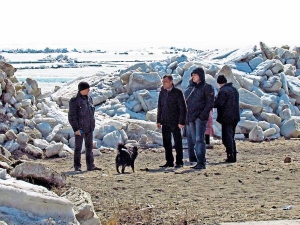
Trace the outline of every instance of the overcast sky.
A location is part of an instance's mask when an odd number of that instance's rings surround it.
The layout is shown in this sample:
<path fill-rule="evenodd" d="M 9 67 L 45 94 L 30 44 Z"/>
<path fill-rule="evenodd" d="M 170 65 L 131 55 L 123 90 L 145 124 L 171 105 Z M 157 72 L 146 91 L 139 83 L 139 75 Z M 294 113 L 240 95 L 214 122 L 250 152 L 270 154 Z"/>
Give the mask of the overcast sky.
<path fill-rule="evenodd" d="M 241 47 L 258 43 L 262 41 L 271 46 L 280 46 L 284 44 L 300 45 L 300 30 L 299 25 L 300 17 L 299 8 L 300 0 L 253 0 L 249 1 L 241 0 L 174 0 L 170 1 L 166 0 L 61 0 L 6 0 L 1 3 L 1 16 L 2 22 L 0 40 L 0 48 L 16 46 L 21 47 L 91 47 L 101 49 L 108 47 L 122 48 L 127 47 L 173 46 L 180 47 L 191 47 L 201 49 L 236 47 Z"/>

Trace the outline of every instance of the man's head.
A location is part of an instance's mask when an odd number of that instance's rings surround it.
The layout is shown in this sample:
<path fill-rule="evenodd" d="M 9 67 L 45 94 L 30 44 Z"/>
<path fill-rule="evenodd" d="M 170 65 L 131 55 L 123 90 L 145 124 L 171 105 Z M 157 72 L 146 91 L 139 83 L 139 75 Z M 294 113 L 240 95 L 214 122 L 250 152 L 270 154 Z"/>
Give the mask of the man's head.
<path fill-rule="evenodd" d="M 203 69 L 204 68 L 199 67 L 195 69 L 191 72 L 191 75 L 193 82 L 198 83 L 204 81 L 205 81 L 205 73 Z"/>
<path fill-rule="evenodd" d="M 173 87 L 173 79 L 172 75 L 164 75 L 162 81 L 164 90 L 165 89 L 169 89 Z"/>
<path fill-rule="evenodd" d="M 221 87 L 227 83 L 227 80 L 225 76 L 223 75 L 219 75 L 217 78 L 217 82 L 219 85 Z"/>
<path fill-rule="evenodd" d="M 87 82 L 80 82 L 78 85 L 78 91 L 79 91 L 81 95 L 87 95 L 89 94 L 89 90 L 90 86 Z"/>

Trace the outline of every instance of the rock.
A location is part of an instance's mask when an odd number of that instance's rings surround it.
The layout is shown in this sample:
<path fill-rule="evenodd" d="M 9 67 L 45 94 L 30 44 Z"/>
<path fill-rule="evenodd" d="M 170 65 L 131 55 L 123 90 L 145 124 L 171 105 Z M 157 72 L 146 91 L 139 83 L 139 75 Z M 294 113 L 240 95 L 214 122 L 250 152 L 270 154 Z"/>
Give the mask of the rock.
<path fill-rule="evenodd" d="M 258 65 L 263 62 L 263 58 L 261 57 L 256 57 L 252 59 L 249 61 L 249 65 L 253 71 L 254 70 L 255 70 Z"/>
<path fill-rule="evenodd" d="M 264 131 L 263 132 L 264 139 L 265 138 L 269 137 L 277 133 L 276 129 L 274 128 L 268 128 L 270 129 L 267 129 Z"/>
<path fill-rule="evenodd" d="M 0 180 L 5 180 L 7 178 L 7 174 L 6 169 L 0 168 Z"/>
<path fill-rule="evenodd" d="M 33 180 L 39 181 L 46 184 L 47 185 L 53 185 L 59 187 L 64 187 L 66 183 L 66 179 L 65 175 L 59 174 L 55 171 L 45 165 L 40 163 L 30 162 L 25 162 L 21 164 L 20 164 L 15 167 L 11 173 L 12 176 L 16 178 L 23 179 L 35 179 Z"/>
<path fill-rule="evenodd" d="M 146 133 L 148 140 L 152 141 L 152 142 L 160 145 L 163 146 L 162 134 L 158 132 L 154 131 L 148 130 Z"/>
<path fill-rule="evenodd" d="M 25 133 L 24 132 L 20 132 L 17 136 L 17 141 L 22 147 L 22 145 L 26 145 L 28 141 L 28 135 Z"/>
<path fill-rule="evenodd" d="M 0 62 L 0 69 L 5 72 L 8 78 L 13 77 L 15 72 L 18 70 L 11 65 L 5 62 L 1 61 Z"/>
<path fill-rule="evenodd" d="M 9 167 L 8 163 L 4 162 L 1 161 L 1 157 L 0 159 L 0 168 L 6 169 L 10 169 L 10 165 Z M 3 177 L 2 179 L 4 179 Z M 0 177 L 0 179 L 1 179 L 1 178 Z"/>
<path fill-rule="evenodd" d="M 292 118 L 288 120 L 281 125 L 280 130 L 281 135 L 287 138 L 296 138 L 300 136 L 300 123 L 295 119 Z"/>
<path fill-rule="evenodd" d="M 73 208 L 73 204 L 65 198 L 57 196 L 54 192 L 50 191 L 45 188 L 41 186 L 31 184 L 20 180 L 16 180 L 12 178 L 4 180 L 0 179 L 0 207 L 1 215 L 5 215 L 4 221 L 9 221 L 9 224 L 33 224 L 33 218 L 37 221 L 41 221 L 47 218 L 51 217 L 53 221 L 57 222 L 62 221 L 58 224 L 66 225 L 70 224 L 79 225 L 78 221 L 76 219 Z M 5 207 L 9 208 L 9 210 L 5 210 Z M 56 224 L 55 222 L 50 224 Z M 46 224 L 44 223 L 38 223 L 41 224 Z"/>
<path fill-rule="evenodd" d="M 146 115 L 146 119 L 149 121 L 156 122 L 157 118 L 157 108 L 153 109 L 149 111 L 147 111 Z"/>
<path fill-rule="evenodd" d="M 52 130 L 52 128 L 50 124 L 46 122 L 40 122 L 42 123 L 38 123 L 36 126 L 37 129 L 42 133 L 43 137 L 47 137 Z"/>
<path fill-rule="evenodd" d="M 46 157 L 51 157 L 59 154 L 60 151 L 64 145 L 63 143 L 54 143 L 56 144 L 52 144 L 46 147 L 45 150 L 46 150 L 45 153 Z"/>
<path fill-rule="evenodd" d="M 142 106 L 143 110 L 146 112 L 157 108 L 158 96 L 159 93 L 155 91 L 139 90 L 141 91 L 137 91 L 136 94 L 137 97 Z"/>
<path fill-rule="evenodd" d="M 250 73 L 257 76 L 261 76 L 265 75 L 265 72 L 273 65 L 273 61 L 271 60 L 267 60 L 259 64 L 253 72 Z"/>
<path fill-rule="evenodd" d="M 33 146 L 35 145 L 27 144 L 24 148 L 24 152 L 25 152 L 37 158 L 42 158 L 43 154 L 43 152 L 40 148 Z"/>
<path fill-rule="evenodd" d="M 161 79 L 157 72 L 146 73 L 138 72 L 134 72 L 130 77 L 127 89 L 128 91 L 128 93 L 133 93 L 132 92 L 145 89 L 148 90 L 155 90 L 159 87 L 161 86 Z"/>
<path fill-rule="evenodd" d="M 260 142 L 264 140 L 263 131 L 261 127 L 257 126 L 255 126 L 251 131 L 249 134 L 249 140 L 255 142 Z"/>
<path fill-rule="evenodd" d="M 139 140 L 141 136 L 141 135 L 145 134 L 145 130 L 144 127 L 141 126 L 137 124 L 131 123 L 129 123 L 129 124 L 126 131 L 127 135 L 130 140 Z"/>
<path fill-rule="evenodd" d="M 6 137 L 6 139 L 11 140 L 17 139 L 17 136 L 14 131 L 10 129 L 11 130 L 9 130 L 5 133 Z"/>
<path fill-rule="evenodd" d="M 253 93 L 248 91 L 248 90 L 241 88 L 238 90 L 239 94 L 240 102 L 239 104 L 241 109 L 248 109 L 252 110 L 253 114 L 259 114 L 262 110 L 262 103 L 261 98 L 260 98 L 256 95 Z"/>
<path fill-rule="evenodd" d="M 278 126 L 282 125 L 281 124 L 281 118 L 275 114 L 274 113 L 270 113 L 262 112 L 260 116 L 261 116 L 261 118 L 270 123 L 276 124 Z"/>
<path fill-rule="evenodd" d="M 291 157 L 287 156 L 286 158 L 285 156 L 284 163 L 291 163 Z"/>
<path fill-rule="evenodd" d="M 82 189 L 74 187 L 71 187 L 64 193 L 60 196 L 69 200 L 69 201 L 73 202 L 76 219 L 78 220 L 81 225 L 101 225 L 100 219 L 99 218 L 96 214 L 94 210 L 93 201 L 92 203 L 91 197 L 89 193 L 82 190 Z"/>
<path fill-rule="evenodd" d="M 273 50 L 268 46 L 264 43 L 262 42 L 260 42 L 260 47 L 262 51 L 265 55 L 267 58 L 268 59 L 273 59 L 274 55 L 275 55 Z"/>
<path fill-rule="evenodd" d="M 122 135 L 119 130 L 116 130 L 108 134 L 103 137 L 102 145 L 106 147 L 116 148 L 114 147 L 116 147 L 118 143 L 123 143 L 125 142 L 122 137 Z"/>

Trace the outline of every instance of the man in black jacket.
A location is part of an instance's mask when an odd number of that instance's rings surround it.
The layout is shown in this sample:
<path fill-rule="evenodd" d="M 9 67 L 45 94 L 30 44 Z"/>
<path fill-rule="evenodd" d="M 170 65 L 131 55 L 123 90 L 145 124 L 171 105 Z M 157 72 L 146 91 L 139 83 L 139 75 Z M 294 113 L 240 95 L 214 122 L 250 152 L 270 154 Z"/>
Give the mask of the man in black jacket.
<path fill-rule="evenodd" d="M 189 148 L 193 148 L 197 159 L 197 164 L 190 168 L 197 169 L 206 169 L 206 152 L 205 133 L 208 120 L 210 112 L 213 107 L 214 99 L 214 91 L 213 87 L 205 82 L 205 74 L 204 69 L 200 67 L 193 70 L 191 74 L 191 80 L 190 84 L 188 88 L 184 94 L 187 107 L 187 118 L 186 118 L 188 126 L 187 133 L 188 131 L 188 142 Z M 189 154 L 191 153 L 191 149 L 189 149 Z M 193 141 L 193 143 L 189 142 Z"/>
<path fill-rule="evenodd" d="M 75 140 L 74 163 L 74 167 L 75 171 L 81 171 L 81 152 L 83 140 L 84 138 L 85 143 L 86 163 L 88 171 L 97 170 L 102 170 L 94 165 L 94 159 L 92 150 L 93 144 L 93 133 L 95 126 L 94 110 L 95 111 L 90 95 L 88 97 L 90 85 L 86 82 L 80 82 L 78 85 L 78 92 L 76 96 L 70 99 L 69 106 L 68 119 L 71 126 L 75 133 Z"/>
<path fill-rule="evenodd" d="M 165 75 L 162 80 L 163 86 L 159 94 L 157 113 L 157 127 L 162 129 L 163 143 L 165 150 L 165 155 L 166 163 L 160 167 L 174 167 L 174 158 L 172 152 L 172 134 L 174 139 L 176 154 L 176 163 L 175 167 L 178 168 L 183 166 L 183 154 L 182 141 L 181 130 L 185 124 L 186 111 L 186 107 L 182 91 L 174 87 L 173 83 L 173 79 L 172 75 Z"/>
<path fill-rule="evenodd" d="M 240 120 L 239 98 L 239 94 L 235 87 L 233 87 L 232 83 L 227 83 L 227 78 L 223 75 L 219 75 L 217 79 L 217 83 L 219 84 L 220 88 L 219 92 L 216 98 L 214 103 L 214 107 L 217 108 L 218 115 L 217 120 L 222 126 L 222 141 L 226 149 L 227 154 L 227 158 L 225 161 L 229 163 L 233 163 L 236 162 L 236 145 L 234 137 L 237 124 Z"/>

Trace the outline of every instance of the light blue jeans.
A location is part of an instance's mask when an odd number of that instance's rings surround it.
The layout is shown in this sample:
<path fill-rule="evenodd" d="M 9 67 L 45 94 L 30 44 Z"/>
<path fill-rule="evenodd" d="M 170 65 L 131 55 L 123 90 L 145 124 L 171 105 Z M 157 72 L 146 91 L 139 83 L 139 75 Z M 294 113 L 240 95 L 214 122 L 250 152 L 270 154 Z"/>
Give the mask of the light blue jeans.
<path fill-rule="evenodd" d="M 195 144 L 194 149 L 197 160 L 197 165 L 205 166 L 206 160 L 206 156 L 205 158 L 206 153 L 206 149 L 205 134 L 207 124 L 207 120 L 202 120 L 199 118 L 194 121 L 195 122 L 190 122 L 189 125 L 190 133 Z"/>

